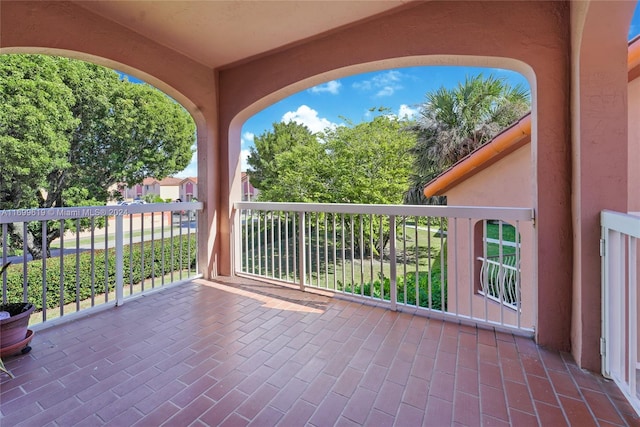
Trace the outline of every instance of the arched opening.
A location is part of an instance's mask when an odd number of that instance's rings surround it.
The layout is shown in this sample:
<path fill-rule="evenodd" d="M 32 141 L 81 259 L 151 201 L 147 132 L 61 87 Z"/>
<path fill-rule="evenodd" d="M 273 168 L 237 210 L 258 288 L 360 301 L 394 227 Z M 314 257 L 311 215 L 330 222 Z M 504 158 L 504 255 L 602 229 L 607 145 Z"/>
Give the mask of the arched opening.
<path fill-rule="evenodd" d="M 637 5 L 629 28 L 628 79 L 629 77 L 627 100 L 628 98 L 628 157 L 630 165 L 640 164 L 640 124 L 637 118 L 640 117 L 640 6 Z M 637 190 L 640 185 L 640 171 L 634 167 L 629 167 L 629 203 L 628 210 L 632 212 L 640 212 L 640 195 Z"/>
<path fill-rule="evenodd" d="M 385 301 L 390 298 L 389 289 L 382 286 L 391 269 L 390 246 L 386 246 L 372 257 L 365 248 L 370 235 L 384 234 L 389 226 L 386 219 L 371 220 L 365 216 L 344 219 L 339 216 L 324 216 L 320 215 L 307 217 L 308 235 L 312 246 L 307 255 L 307 266 L 312 270 L 307 281 L 342 292 L 380 295 Z M 366 103 L 384 102 L 381 96 L 365 97 L 360 101 L 366 105 L 354 108 L 362 114 L 363 123 L 369 120 L 368 114 L 387 114 L 391 112 L 398 116 L 411 110 L 416 114 L 427 92 L 436 90 L 443 86 L 450 90 L 470 75 L 500 73 L 497 69 L 434 66 L 423 66 L 379 71 L 339 78 L 316 85 L 280 101 L 267 109 L 266 127 L 278 121 L 292 122 L 312 128 L 317 132 L 329 128 L 329 139 L 337 126 L 357 126 L 344 119 L 340 124 L 322 113 L 310 102 L 322 96 L 340 99 L 339 94 L 353 98 L 346 88 L 356 92 L 365 86 L 375 95 L 384 90 L 392 91 L 395 87 L 375 86 L 384 77 L 391 79 L 399 86 L 402 73 L 423 72 L 426 79 L 430 72 L 446 72 L 451 78 L 446 84 L 442 80 L 429 81 L 430 87 L 423 90 L 409 88 L 417 98 L 400 100 L 387 111 L 371 112 Z M 459 294 L 450 291 L 456 279 L 466 285 L 470 282 L 452 272 L 452 265 L 447 265 L 447 242 L 446 225 L 436 226 L 441 218 L 398 218 L 393 250 L 401 248 L 405 251 L 399 259 L 413 264 L 398 266 L 397 279 L 401 286 L 398 302 L 413 304 L 433 310 L 455 310 L 458 315 L 471 316 L 460 303 L 452 302 L 451 297 Z M 274 280 L 296 281 L 300 279 L 295 270 L 300 268 L 293 258 L 300 254 L 299 243 L 295 234 L 300 226 L 290 213 L 262 213 L 248 209 L 237 225 L 240 235 L 236 250 L 236 272 L 262 276 L 272 275 Z M 533 158 L 528 138 L 526 146 L 519 146 L 518 160 L 519 169 L 527 173 L 515 180 L 512 176 L 498 178 L 503 184 L 489 183 L 475 199 L 468 199 L 466 206 L 500 206 L 531 207 L 535 204 Z M 535 282 L 532 265 L 534 246 L 530 229 L 527 233 L 527 265 L 529 302 L 535 301 Z M 518 315 L 506 316 L 505 324 L 533 331 L 535 327 L 535 306 L 533 302 L 527 309 L 527 318 L 523 321 Z M 246 150 L 248 139 L 260 132 L 246 126 L 238 133 L 243 140 L 242 150 Z M 520 195 L 509 203 L 497 200 L 506 193 Z M 487 175 L 504 174 L 504 168 L 492 172 L 489 164 L 482 167 Z M 332 112 L 335 118 L 345 115 L 339 105 Z M 472 259 L 460 257 L 461 266 L 473 263 Z M 486 315 L 485 320 L 500 321 L 500 316 Z M 518 83 L 527 81 L 524 76 L 514 73 Z M 473 317 L 481 319 L 480 310 L 472 311 Z M 459 245 L 457 241 L 452 247 L 469 247 L 466 242 Z M 277 261 L 285 251 L 287 259 L 283 262 Z M 357 235 L 361 228 L 374 230 Z M 278 242 L 278 236 L 287 236 L 284 243 Z M 247 125 L 257 121 L 255 116 L 247 120 Z M 460 298 L 468 301 L 467 295 L 460 291 Z M 504 192 L 504 185 L 517 187 Z M 300 200 L 270 200 L 284 203 Z M 430 261 L 418 260 L 426 254 Z M 365 247 L 360 258 L 358 247 Z M 344 259 L 339 258 L 344 247 Z M 457 75 L 451 73 L 450 69 L 456 69 Z M 404 119 L 410 121 L 410 116 L 405 114 Z M 316 184 L 321 178 L 311 180 Z M 448 269 L 449 283 L 445 277 Z M 385 243 L 391 246 L 391 238 Z M 242 197 L 246 199 L 243 186 Z M 360 277 L 363 283 L 356 284 Z"/>
<path fill-rule="evenodd" d="M 146 198 L 150 201 L 171 201 L 181 197 L 179 189 L 153 188 L 150 180 L 160 180 L 182 172 L 189 166 L 194 170 L 193 159 L 196 138 L 194 122 L 189 113 L 173 99 L 140 80 L 131 81 L 123 74 L 98 65 L 58 56 L 2 54 L 4 98 L 4 149 L 5 157 L 3 198 L 0 202 L 4 208 L 45 208 L 110 203 L 116 200 Z M 27 194 L 25 187 L 33 189 L 34 194 Z M 141 192 L 129 191 L 138 185 Z"/>
<path fill-rule="evenodd" d="M 240 164 L 241 171 L 245 172 L 247 168 L 246 160 L 253 145 L 253 139 L 273 130 L 273 123 L 292 122 L 305 126 L 314 134 L 341 126 L 353 126 L 371 120 L 375 115 L 391 114 L 408 123 L 414 123 L 426 101 L 425 95 L 434 93 L 440 89 L 453 91 L 456 86 L 464 84 L 466 79 L 477 76 L 487 80 L 494 78 L 512 87 L 521 86 L 529 93 L 531 87 L 528 79 L 523 75 L 508 69 L 453 65 L 449 66 L 430 66 L 430 62 L 441 63 L 441 61 L 424 58 L 410 60 L 404 59 L 398 61 L 399 65 L 416 64 L 410 67 L 388 68 L 371 67 L 377 71 L 345 75 L 328 81 L 320 82 L 288 96 L 275 98 L 272 104 L 249 117 L 242 124 L 230 137 L 240 141 L 231 143 L 239 147 L 238 153 L 240 160 L 230 159 L 233 164 Z"/>
<path fill-rule="evenodd" d="M 42 321 L 85 307 L 141 292 L 147 287 L 173 282 L 174 274 L 191 276 L 197 272 L 195 207 L 174 207 L 167 203 L 181 199 L 182 178 L 167 177 L 185 169 L 193 159 L 192 152 L 196 139 L 196 127 L 192 116 L 176 101 L 148 84 L 130 81 L 120 73 L 96 64 L 61 56 L 34 54 L 3 53 L 0 57 L 0 79 L 3 88 L 0 143 L 3 156 L 0 204 L 3 214 L 0 230 L 0 253 L 2 264 L 13 263 L 3 278 L 3 301 L 21 299 L 35 303 Z M 125 269 L 129 286 L 114 293 L 116 283 L 121 286 Z M 174 262 L 174 245 L 180 259 Z"/>

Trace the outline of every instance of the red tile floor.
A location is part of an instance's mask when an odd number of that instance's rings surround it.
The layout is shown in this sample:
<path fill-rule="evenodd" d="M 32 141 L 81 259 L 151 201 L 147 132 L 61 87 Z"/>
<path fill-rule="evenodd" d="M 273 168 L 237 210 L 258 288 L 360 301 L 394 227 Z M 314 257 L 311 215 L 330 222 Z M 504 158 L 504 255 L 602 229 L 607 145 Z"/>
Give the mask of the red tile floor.
<path fill-rule="evenodd" d="M 85 318 L 36 332 L 30 354 L 5 360 L 17 378 L 1 377 L 1 426 L 218 426 L 303 426 L 390 426 L 469 426 L 492 425 L 536 426 L 640 425 L 639 419 L 614 385 L 595 374 L 581 371 L 568 355 L 541 349 L 528 339 L 412 315 L 238 278 L 211 282 L 199 280 L 142 297 Z"/>

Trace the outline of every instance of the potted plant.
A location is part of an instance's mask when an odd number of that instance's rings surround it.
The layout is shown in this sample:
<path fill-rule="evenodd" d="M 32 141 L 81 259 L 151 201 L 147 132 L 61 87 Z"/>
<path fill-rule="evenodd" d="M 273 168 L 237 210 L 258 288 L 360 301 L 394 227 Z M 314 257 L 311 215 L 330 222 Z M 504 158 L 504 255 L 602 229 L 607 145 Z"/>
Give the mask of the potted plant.
<path fill-rule="evenodd" d="M 20 303 L 8 303 L 0 305 L 0 357 L 15 354 L 21 352 L 24 354 L 30 350 L 29 343 L 33 335 L 32 331 L 28 330 L 29 320 L 31 314 L 36 307 L 32 304 L 25 301 Z M 6 263 L 0 270 L 0 276 L 3 275 L 10 263 Z"/>

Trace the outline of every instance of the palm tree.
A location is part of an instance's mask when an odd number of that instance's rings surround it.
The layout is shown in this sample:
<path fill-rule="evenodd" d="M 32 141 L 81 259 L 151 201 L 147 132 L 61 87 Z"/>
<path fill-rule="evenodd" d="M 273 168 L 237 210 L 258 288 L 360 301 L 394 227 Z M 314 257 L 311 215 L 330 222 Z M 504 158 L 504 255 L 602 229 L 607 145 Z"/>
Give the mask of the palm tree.
<path fill-rule="evenodd" d="M 520 84 L 512 88 L 504 78 L 490 76 L 486 78 L 481 74 L 473 77 L 468 77 L 454 89 L 441 88 L 426 94 L 426 103 L 421 106 L 419 118 L 411 129 L 416 135 L 417 143 L 410 153 L 414 155 L 414 174 L 410 177 L 411 184 L 404 198 L 406 204 L 443 204 L 443 198 L 425 199 L 422 190 L 425 184 L 476 149 L 487 142 L 530 110 L 529 91 Z"/>

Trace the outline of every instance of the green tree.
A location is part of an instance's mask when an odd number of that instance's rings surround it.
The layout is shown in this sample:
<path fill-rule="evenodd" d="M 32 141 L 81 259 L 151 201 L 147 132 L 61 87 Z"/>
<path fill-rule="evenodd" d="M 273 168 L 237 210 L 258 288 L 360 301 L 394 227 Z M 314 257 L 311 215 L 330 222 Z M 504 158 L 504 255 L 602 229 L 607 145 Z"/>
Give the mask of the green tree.
<path fill-rule="evenodd" d="M 408 185 L 413 160 L 407 153 L 415 144 L 415 135 L 405 131 L 407 123 L 391 115 L 380 115 L 369 121 L 355 125 L 346 119 L 347 125 L 325 130 L 324 134 L 316 138 L 288 141 L 287 138 L 295 138 L 294 134 L 288 131 L 288 126 L 274 126 L 274 130 L 258 137 L 256 147 L 253 153 L 253 163 L 263 166 L 261 174 L 269 177 L 269 185 L 260 187 L 259 200 L 281 202 L 378 204 L 399 204 Z M 369 249 L 369 216 L 363 220 L 363 231 L 365 238 L 365 253 L 379 252 L 388 241 L 388 225 L 384 225 L 383 239 L 376 231 L 374 238 L 374 247 Z M 269 161 L 262 162 L 263 141 L 278 141 L 279 152 L 274 155 L 274 144 L 268 145 L 267 157 Z M 268 180 L 257 181 L 262 184 Z M 341 230 L 348 234 L 350 230 Z M 360 227 L 359 222 L 353 227 Z"/>
<path fill-rule="evenodd" d="M 530 110 L 529 91 L 521 85 L 511 87 L 505 79 L 492 76 L 486 78 L 481 74 L 473 77 L 469 77 L 455 88 L 451 89 L 441 88 L 426 94 L 426 101 L 420 109 L 420 115 L 415 125 L 411 128 L 417 137 L 416 143 L 411 152 L 414 156 L 414 172 L 411 177 L 411 183 L 404 199 L 405 203 L 414 204 L 434 203 L 442 202 L 441 198 L 429 201 L 424 196 L 422 191 L 424 185 L 455 163 L 490 140 L 520 117 Z"/>
<path fill-rule="evenodd" d="M 291 121 L 286 123 L 282 122 L 273 124 L 273 131 L 268 131 L 254 138 L 254 147 L 251 148 L 247 159 L 247 163 L 250 168 L 248 172 L 250 181 L 253 186 L 263 192 L 267 190 L 277 183 L 280 178 L 281 170 L 278 166 L 276 158 L 280 154 L 288 152 L 299 146 L 307 146 L 317 144 L 317 137 L 305 126 Z"/>
<path fill-rule="evenodd" d="M 325 179 L 332 198 L 331 202 L 338 203 L 382 204 L 398 204 L 402 202 L 403 192 L 407 187 L 412 164 L 408 151 L 415 145 L 415 135 L 404 131 L 408 123 L 392 115 L 378 115 L 373 120 L 355 125 L 348 121 L 346 126 L 340 126 L 327 131 L 325 152 L 328 159 L 326 163 L 330 168 Z"/>
<path fill-rule="evenodd" d="M 278 154 L 274 160 L 275 174 L 272 184 L 260 190 L 258 197 L 260 201 L 302 202 L 307 203 L 329 203 L 333 201 L 327 177 L 327 172 L 329 166 L 324 144 L 314 138 L 305 144 L 295 145 L 289 150 Z"/>
<path fill-rule="evenodd" d="M 39 208 L 104 204 L 109 197 L 108 188 L 117 182 L 133 186 L 149 176 L 161 178 L 184 169 L 190 161 L 195 134 L 195 125 L 189 114 L 173 100 L 146 84 L 135 84 L 122 78 L 114 71 L 92 64 L 66 58 L 38 55 L 0 55 L 0 177 L 0 209 Z M 36 258 L 42 256 L 40 225 L 31 223 L 27 237 L 14 229 L 12 241 L 18 244 L 27 238 L 30 253 Z M 48 244 L 59 236 L 58 223 L 51 221 L 46 238 Z M 68 221 L 70 229 L 75 227 L 74 222 Z"/>
<path fill-rule="evenodd" d="M 389 114 L 376 116 L 373 120 L 355 125 L 347 121 L 348 126 L 341 126 L 326 132 L 326 152 L 329 160 L 325 163 L 330 167 L 328 187 L 335 203 L 384 204 L 398 204 L 402 203 L 403 193 L 409 183 L 412 165 L 412 158 L 408 152 L 415 144 L 415 135 L 406 131 L 407 122 Z M 388 218 L 383 218 L 383 232 L 381 236 L 375 223 L 372 237 L 370 234 L 370 219 L 368 215 L 362 217 L 362 224 L 358 221 L 353 223 L 354 235 L 359 236 L 362 231 L 365 255 L 379 255 L 388 244 L 390 236 Z M 344 231 L 349 236 L 352 224 L 348 222 Z M 356 251 L 359 252 L 360 242 L 355 242 Z M 385 109 L 377 109 L 381 112 L 390 113 Z M 370 237 L 374 245 L 370 247 Z"/>
<path fill-rule="evenodd" d="M 79 121 L 71 112 L 71 108 L 75 101 L 72 91 L 63 82 L 57 71 L 56 61 L 51 57 L 35 55 L 0 55 L 0 208 L 35 208 L 39 206 L 38 200 L 45 197 L 42 193 L 48 177 L 70 166 L 67 156 L 70 146 L 70 136 Z"/>
<path fill-rule="evenodd" d="M 411 157 L 406 154 L 415 144 L 415 135 L 404 131 L 407 123 L 391 115 L 379 115 L 372 120 L 355 125 L 346 119 L 347 125 L 325 130 L 324 134 L 316 137 L 304 126 L 292 122 L 274 124 L 274 129 L 257 137 L 247 162 L 253 169 L 248 172 L 254 186 L 260 190 L 259 199 L 263 201 L 329 203 L 394 204 L 402 202 L 402 193 L 407 187 L 412 165 Z"/>

